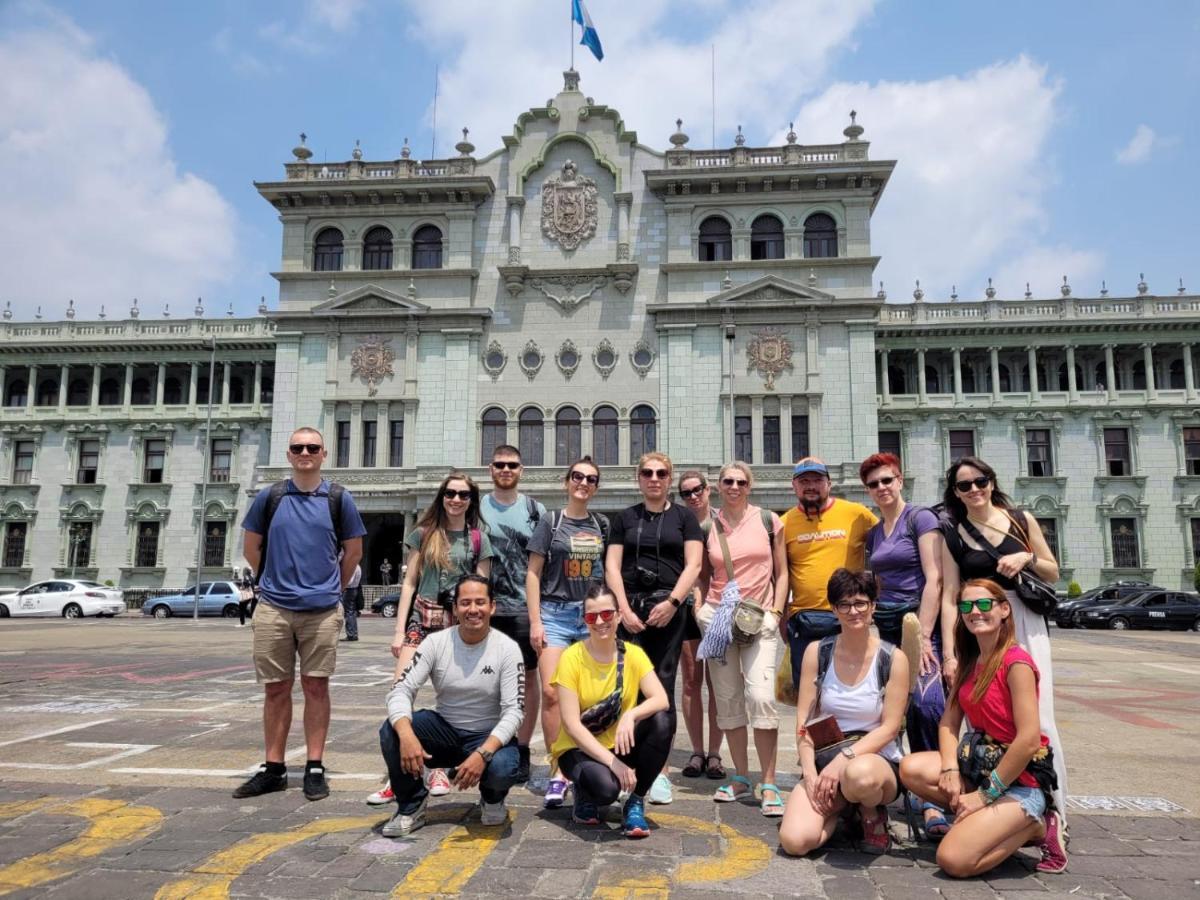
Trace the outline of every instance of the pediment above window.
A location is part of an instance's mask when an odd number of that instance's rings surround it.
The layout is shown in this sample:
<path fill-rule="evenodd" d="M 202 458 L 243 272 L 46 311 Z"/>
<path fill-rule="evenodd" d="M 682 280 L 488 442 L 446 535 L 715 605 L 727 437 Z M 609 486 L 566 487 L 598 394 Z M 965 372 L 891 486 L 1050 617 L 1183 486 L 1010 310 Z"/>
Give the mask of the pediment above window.
<path fill-rule="evenodd" d="M 707 302 L 712 305 L 825 305 L 835 303 L 835 298 L 832 294 L 773 275 L 767 275 L 745 284 L 729 288 L 709 298 Z"/>
<path fill-rule="evenodd" d="M 342 294 L 333 296 L 324 302 L 312 308 L 311 313 L 317 316 L 352 316 L 357 314 L 372 315 L 390 312 L 408 314 L 428 312 L 429 307 L 405 296 L 373 284 L 368 284 Z"/>

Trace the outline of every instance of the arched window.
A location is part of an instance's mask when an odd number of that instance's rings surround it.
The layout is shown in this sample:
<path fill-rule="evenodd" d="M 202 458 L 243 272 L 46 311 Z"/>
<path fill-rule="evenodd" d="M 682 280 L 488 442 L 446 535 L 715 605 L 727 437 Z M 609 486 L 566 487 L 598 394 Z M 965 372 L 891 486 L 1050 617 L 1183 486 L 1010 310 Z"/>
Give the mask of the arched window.
<path fill-rule="evenodd" d="M 832 217 L 823 213 L 818 213 L 810 216 L 806 219 L 804 227 L 804 258 L 833 258 L 838 256 L 838 240 L 836 223 Z"/>
<path fill-rule="evenodd" d="M 434 225 L 426 225 L 416 230 L 413 236 L 412 261 L 412 269 L 442 269 L 442 231 Z"/>
<path fill-rule="evenodd" d="M 7 395 L 5 399 L 5 405 L 9 407 L 25 407 L 28 399 L 28 385 L 26 381 L 18 379 L 10 383 L 8 387 Z"/>
<path fill-rule="evenodd" d="M 656 449 L 656 419 L 653 409 L 647 405 L 638 405 L 632 409 L 630 417 L 630 463 L 634 465 L 643 454 Z"/>
<path fill-rule="evenodd" d="M 1170 365 L 1168 383 L 1170 389 L 1185 389 L 1185 384 L 1184 361 L 1181 359 L 1173 361 Z M 1183 352 L 1190 352 L 1190 348 L 1185 347 Z"/>
<path fill-rule="evenodd" d="M 132 383 L 131 399 L 132 405 L 151 405 L 152 399 L 149 379 L 140 377 L 134 379 Z"/>
<path fill-rule="evenodd" d="M 484 411 L 482 418 L 481 465 L 489 465 L 494 454 L 495 447 L 507 443 L 507 419 L 504 410 L 496 407 L 491 407 Z"/>
<path fill-rule="evenodd" d="M 333 227 L 324 229 L 317 234 L 314 243 L 313 271 L 342 271 L 343 246 L 344 241 L 342 232 L 338 229 Z"/>
<path fill-rule="evenodd" d="M 179 378 L 173 376 L 166 378 L 164 385 L 164 403 L 167 405 L 179 405 L 184 403 L 186 398 L 183 396 L 182 384 Z"/>
<path fill-rule="evenodd" d="M 732 239 L 730 225 L 726 220 L 718 216 L 711 216 L 702 222 L 699 229 L 699 261 L 724 261 L 732 259 Z"/>
<path fill-rule="evenodd" d="M 367 270 L 387 270 L 392 268 L 392 232 L 385 227 L 378 226 L 369 230 L 364 237 L 362 269 Z"/>
<path fill-rule="evenodd" d="M 90 402 L 90 386 L 87 380 L 82 378 L 77 378 L 70 381 L 68 388 L 68 396 L 67 401 L 69 406 L 87 406 Z"/>
<path fill-rule="evenodd" d="M 570 464 L 581 456 L 581 418 L 578 410 L 572 407 L 565 407 L 557 413 L 555 423 L 555 464 L 559 466 L 566 466 Z"/>
<path fill-rule="evenodd" d="M 260 402 L 264 404 L 271 404 L 273 401 L 273 376 L 263 375 L 261 379 L 260 391 L 261 389 Z"/>
<path fill-rule="evenodd" d="M 619 424 L 616 410 L 611 406 L 603 405 L 596 408 L 593 414 L 593 447 L 592 456 L 597 465 L 617 465 L 619 461 Z"/>
<path fill-rule="evenodd" d="M 783 226 L 779 219 L 773 215 L 766 214 L 756 218 L 752 224 L 751 235 L 751 260 L 784 259 L 784 247 Z"/>
<path fill-rule="evenodd" d="M 58 400 L 58 382 L 54 379 L 45 379 L 39 383 L 36 398 L 36 406 L 52 406 L 57 404 Z"/>
<path fill-rule="evenodd" d="M 889 392 L 892 394 L 903 394 L 907 393 L 906 377 L 902 369 L 894 365 L 888 366 L 888 378 Z"/>
<path fill-rule="evenodd" d="M 114 406 L 122 404 L 120 383 L 115 378 L 111 378 L 102 379 L 100 389 L 100 405 L 105 406 Z"/>
<path fill-rule="evenodd" d="M 968 394 L 977 392 L 977 384 L 974 369 L 971 365 L 964 363 L 961 368 L 961 377 L 963 392 Z"/>
<path fill-rule="evenodd" d="M 1095 378 L 1096 390 L 1101 391 L 1111 388 L 1115 390 L 1124 390 L 1121 366 L 1114 364 L 1114 384 L 1109 385 L 1107 382 L 1106 365 L 1103 361 L 1095 366 Z"/>
<path fill-rule="evenodd" d="M 926 391 L 933 394 L 941 393 L 940 376 L 938 370 L 933 366 L 926 365 L 925 369 Z"/>
<path fill-rule="evenodd" d="M 519 415 L 519 438 L 518 445 L 524 464 L 528 466 L 544 466 L 544 441 L 543 416 L 538 408 L 532 407 L 521 411 Z"/>

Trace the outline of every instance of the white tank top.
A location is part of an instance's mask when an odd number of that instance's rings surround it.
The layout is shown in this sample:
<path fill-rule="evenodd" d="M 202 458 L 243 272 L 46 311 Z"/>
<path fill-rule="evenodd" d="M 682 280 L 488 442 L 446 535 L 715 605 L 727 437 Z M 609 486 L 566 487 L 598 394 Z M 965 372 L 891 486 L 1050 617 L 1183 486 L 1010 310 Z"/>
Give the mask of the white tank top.
<path fill-rule="evenodd" d="M 867 675 L 857 685 L 849 686 L 843 683 L 837 675 L 835 663 L 831 660 L 821 685 L 820 714 L 834 716 L 843 733 L 858 732 L 869 732 L 879 727 L 882 721 L 883 695 L 878 676 L 878 653 L 884 650 L 880 646 L 868 667 Z M 891 741 L 878 753 L 890 761 L 899 762 L 901 757 L 895 741 Z"/>

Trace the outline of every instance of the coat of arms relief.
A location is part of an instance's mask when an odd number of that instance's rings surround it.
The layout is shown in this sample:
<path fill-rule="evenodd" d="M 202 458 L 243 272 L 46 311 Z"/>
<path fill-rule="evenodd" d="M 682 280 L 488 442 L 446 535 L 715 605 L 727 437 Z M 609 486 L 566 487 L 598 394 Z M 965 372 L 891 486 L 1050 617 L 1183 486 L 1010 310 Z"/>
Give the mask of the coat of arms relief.
<path fill-rule="evenodd" d="M 764 386 L 765 390 L 775 390 L 775 376 L 793 369 L 792 359 L 793 347 L 790 340 L 781 329 L 766 327 L 753 332 L 753 339 L 747 344 L 748 371 L 757 370 L 765 380 Z"/>
<path fill-rule="evenodd" d="M 368 385 L 368 396 L 375 396 L 380 382 L 386 377 L 394 375 L 393 364 L 396 358 L 390 346 L 390 342 L 375 334 L 361 339 L 358 346 L 353 350 L 351 357 L 352 377 L 361 377 Z"/>
<path fill-rule="evenodd" d="M 542 186 L 542 201 L 541 224 L 543 235 L 568 250 L 574 250 L 583 242 L 594 236 L 597 228 L 597 200 L 598 190 L 594 180 L 579 174 L 576 164 L 568 159 L 563 165 L 560 173 L 548 177 Z"/>

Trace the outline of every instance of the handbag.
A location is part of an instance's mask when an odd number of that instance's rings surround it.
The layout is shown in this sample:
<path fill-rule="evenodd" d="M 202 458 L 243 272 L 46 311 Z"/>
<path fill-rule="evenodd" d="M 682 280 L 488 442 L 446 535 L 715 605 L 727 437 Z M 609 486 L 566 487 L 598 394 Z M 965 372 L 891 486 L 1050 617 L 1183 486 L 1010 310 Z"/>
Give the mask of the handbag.
<path fill-rule="evenodd" d="M 1023 569 L 1012 578 L 1015 595 L 1035 614 L 1045 617 L 1053 615 L 1057 607 L 1058 600 L 1055 588 L 1027 569 Z M 962 524 L 965 530 L 980 547 L 997 561 L 1002 557 L 997 548 L 982 535 L 969 518 L 964 518 Z M 1022 534 L 1019 539 L 1027 552 L 1033 552 L 1029 544 L 1027 532 L 1013 516 L 1006 512 L 1010 520 Z"/>
<path fill-rule="evenodd" d="M 993 739 L 981 730 L 970 730 L 965 732 L 958 745 L 957 756 L 960 774 L 969 788 L 976 789 L 987 784 L 992 773 L 1010 746 Z M 1054 758 L 1052 747 L 1040 747 L 1023 770 L 1033 776 L 1046 799 L 1048 809 L 1055 809 L 1053 794 L 1059 785 L 1053 762 Z"/>
<path fill-rule="evenodd" d="M 732 621 L 732 640 L 739 645 L 749 645 L 760 634 L 763 628 L 766 611 L 764 604 L 765 594 L 762 601 L 744 598 L 740 599 L 735 608 Z M 736 584 L 730 552 L 723 528 L 719 519 L 714 519 L 714 529 L 717 533 L 727 578 L 727 585 Z M 771 590 L 768 585 L 767 594 Z"/>

